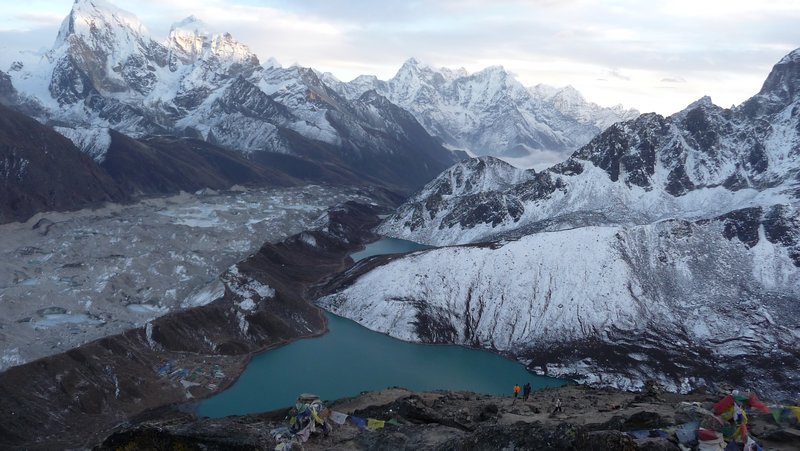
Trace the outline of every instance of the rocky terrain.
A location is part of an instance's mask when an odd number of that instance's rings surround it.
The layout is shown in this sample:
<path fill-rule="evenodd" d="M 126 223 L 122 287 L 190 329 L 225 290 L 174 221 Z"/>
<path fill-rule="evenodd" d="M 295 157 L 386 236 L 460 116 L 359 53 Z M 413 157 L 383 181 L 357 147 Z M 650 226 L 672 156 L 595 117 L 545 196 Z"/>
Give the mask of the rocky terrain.
<path fill-rule="evenodd" d="M 305 294 L 308 288 L 322 282 L 352 263 L 347 256 L 366 239 L 374 239 L 368 230 L 377 224 L 378 208 L 352 202 L 327 210 L 317 228 L 262 247 L 250 256 L 225 270 L 220 277 L 221 285 L 192 298 L 198 301 L 192 308 L 180 308 L 149 320 L 145 324 L 89 342 L 68 351 L 9 368 L 0 373 L 0 448 L 49 449 L 89 447 L 98 442 L 114 427 L 147 410 L 210 395 L 230 385 L 254 354 L 298 338 L 324 334 L 325 322 L 320 310 L 309 303 Z M 68 318 L 80 313 L 45 310 L 29 321 L 34 323 L 51 321 L 66 335 L 76 326 Z M 144 303 L 140 305 L 144 316 L 152 314 Z M 137 316 L 138 309 L 129 310 L 128 315 Z M 124 311 L 124 301 L 117 312 Z"/>
<path fill-rule="evenodd" d="M 275 242 L 307 229 L 322 226 L 327 208 L 351 200 L 372 202 L 370 193 L 341 187 L 305 186 L 301 188 L 239 190 L 217 193 L 209 190 L 159 199 L 151 199 L 128 205 L 111 204 L 101 209 L 64 213 L 40 213 L 26 222 L 0 225 L 0 370 L 71 349 L 99 338 L 124 332 L 171 312 L 206 304 L 223 295 L 224 287 L 219 276 L 237 262 L 256 252 L 266 242 Z"/>
<path fill-rule="evenodd" d="M 341 426 L 334 425 L 330 434 L 316 433 L 302 446 L 306 451 L 333 449 L 366 450 L 390 449 L 395 450 L 488 450 L 509 449 L 622 451 L 627 450 L 680 450 L 675 432 L 665 433 L 666 437 L 634 438 L 625 432 L 632 431 L 670 430 L 678 425 L 693 421 L 712 428 L 714 420 L 697 413 L 696 407 L 709 408 L 721 397 L 699 393 L 690 395 L 660 394 L 656 392 L 630 393 L 607 389 L 593 389 L 583 386 L 567 386 L 534 392 L 528 401 L 463 392 L 446 392 L 415 393 L 401 388 L 392 388 L 377 392 L 366 392 L 356 397 L 326 402 L 330 409 L 364 418 L 395 419 L 398 425 L 386 424 L 384 428 L 360 430 L 349 422 Z M 213 419 L 195 418 L 189 413 L 159 411 L 158 417 L 142 417 L 132 424 L 121 427 L 95 449 L 104 450 L 137 448 L 145 449 L 267 450 L 275 449 L 276 441 L 270 432 L 286 425 L 287 409 L 267 413 Z M 800 433 L 797 422 L 790 419 L 778 425 L 770 414 L 750 412 L 750 432 L 766 450 L 800 450 Z M 553 413 L 556 399 L 562 399 L 562 412 Z"/>

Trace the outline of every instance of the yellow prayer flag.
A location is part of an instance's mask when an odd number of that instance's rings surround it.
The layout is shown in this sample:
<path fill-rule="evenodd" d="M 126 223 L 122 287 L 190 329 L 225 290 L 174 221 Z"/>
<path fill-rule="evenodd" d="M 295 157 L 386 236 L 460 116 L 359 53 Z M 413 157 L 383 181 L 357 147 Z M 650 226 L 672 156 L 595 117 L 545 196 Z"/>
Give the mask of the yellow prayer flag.
<path fill-rule="evenodd" d="M 367 427 L 371 429 L 375 429 L 382 428 L 385 426 L 385 422 L 386 421 L 369 418 L 367 420 Z"/>
<path fill-rule="evenodd" d="M 800 407 L 796 406 L 792 406 L 788 408 L 791 410 L 798 420 L 799 422 L 800 420 Z"/>

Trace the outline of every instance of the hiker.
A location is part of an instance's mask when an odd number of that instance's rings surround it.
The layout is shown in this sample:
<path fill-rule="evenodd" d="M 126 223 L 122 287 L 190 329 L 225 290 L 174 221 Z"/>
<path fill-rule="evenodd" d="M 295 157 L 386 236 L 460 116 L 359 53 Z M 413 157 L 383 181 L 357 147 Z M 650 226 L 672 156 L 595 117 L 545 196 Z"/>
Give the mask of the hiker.
<path fill-rule="evenodd" d="M 523 400 L 526 401 L 527 401 L 530 395 L 531 391 L 531 386 L 529 382 L 525 382 L 527 383 L 523 386 Z"/>
<path fill-rule="evenodd" d="M 556 398 L 555 403 L 555 407 L 552 413 L 553 414 L 554 414 L 562 412 L 562 402 L 560 398 Z"/>
<path fill-rule="evenodd" d="M 514 403 L 518 397 L 520 389 L 519 385 L 517 384 L 515 384 L 513 388 L 514 396 Z"/>

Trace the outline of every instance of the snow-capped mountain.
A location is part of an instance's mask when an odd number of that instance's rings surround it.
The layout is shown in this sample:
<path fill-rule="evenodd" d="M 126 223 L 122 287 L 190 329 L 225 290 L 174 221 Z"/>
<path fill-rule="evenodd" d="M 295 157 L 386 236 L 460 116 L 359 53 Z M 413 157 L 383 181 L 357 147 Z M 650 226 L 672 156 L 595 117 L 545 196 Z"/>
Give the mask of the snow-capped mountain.
<path fill-rule="evenodd" d="M 574 118 L 580 123 L 586 125 L 591 125 L 602 131 L 617 122 L 635 119 L 640 113 L 634 109 L 625 109 L 621 104 L 610 107 L 603 107 L 595 103 L 587 101 L 579 91 L 570 85 L 560 88 L 540 84 L 528 89 L 534 96 L 548 101 L 557 109 L 566 116 Z"/>
<path fill-rule="evenodd" d="M 266 69 L 246 46 L 227 33 L 215 33 L 194 16 L 175 24 L 164 42 L 153 39 L 139 19 L 103 0 L 77 0 L 63 23 L 53 48 L 39 59 L 24 55 L 8 69 L 9 81 L 18 94 L 14 104 L 30 111 L 41 121 L 56 127 L 101 163 L 108 148 L 108 128 L 135 138 L 157 135 L 187 136 L 250 155 L 262 152 L 287 153 L 317 161 L 333 161 L 363 175 L 374 175 L 394 188 L 409 189 L 425 182 L 455 161 L 455 157 L 427 134 L 410 116 L 397 124 L 393 104 L 357 99 L 347 100 L 329 89 L 311 70 L 295 67 L 284 69 L 270 63 Z M 393 164 L 395 173 L 385 172 Z M 408 167 L 408 161 L 419 163 Z"/>
<path fill-rule="evenodd" d="M 563 163 L 537 174 L 513 172 L 496 181 L 493 160 L 475 160 L 458 164 L 427 185 L 382 225 L 382 233 L 432 244 L 466 244 L 417 253 L 382 265 L 377 261 L 360 263 L 321 304 L 372 328 L 406 339 L 427 342 L 453 342 L 497 350 L 526 362 L 533 369 L 598 384 L 640 388 L 646 379 L 655 378 L 673 390 L 685 391 L 707 383 L 724 381 L 781 397 L 798 397 L 800 386 L 795 370 L 800 364 L 800 182 L 800 48 L 776 64 L 759 93 L 735 109 L 721 109 L 705 97 L 669 118 L 650 113 L 610 127 Z M 492 180 L 468 185 L 460 180 Z"/>
<path fill-rule="evenodd" d="M 323 80 L 347 98 L 355 98 L 369 90 L 374 90 L 412 113 L 430 133 L 442 139 L 448 146 L 468 150 L 477 155 L 491 155 L 515 157 L 537 155 L 544 161 L 561 161 L 572 151 L 587 142 L 611 123 L 637 116 L 639 112 L 619 108 L 609 109 L 586 102 L 580 94 L 571 87 L 550 91 L 527 89 L 502 67 L 496 65 L 470 75 L 466 70 L 435 69 L 412 58 L 405 62 L 394 77 L 387 81 L 382 81 L 373 76 L 362 76 L 343 84 L 330 74 L 323 74 Z"/>
<path fill-rule="evenodd" d="M 709 98 L 700 99 L 682 111 L 666 118 L 656 114 L 645 114 L 634 120 L 615 124 L 577 151 L 565 162 L 538 173 L 530 180 L 502 189 L 502 194 L 519 202 L 519 213 L 498 225 L 479 221 L 462 224 L 443 220 L 452 212 L 484 208 L 466 197 L 477 194 L 479 190 L 444 196 L 437 189 L 442 180 L 434 180 L 399 209 L 382 227 L 383 233 L 431 244 L 466 243 L 510 235 L 518 236 L 535 230 L 554 230 L 585 225 L 646 224 L 670 218 L 703 219 L 743 208 L 797 202 L 800 167 L 800 121 L 797 111 L 800 100 L 791 86 L 800 83 L 795 51 L 777 64 L 758 94 L 734 109 L 724 109 L 712 104 Z M 447 203 L 447 208 L 428 208 Z"/>

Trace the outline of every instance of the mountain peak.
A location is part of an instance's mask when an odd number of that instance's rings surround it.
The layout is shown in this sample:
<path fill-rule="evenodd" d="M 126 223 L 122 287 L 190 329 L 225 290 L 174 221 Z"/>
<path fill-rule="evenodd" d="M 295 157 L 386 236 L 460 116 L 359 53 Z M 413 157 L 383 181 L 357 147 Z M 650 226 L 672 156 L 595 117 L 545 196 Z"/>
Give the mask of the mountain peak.
<path fill-rule="evenodd" d="M 747 110 L 754 111 L 764 108 L 765 112 L 772 113 L 776 112 L 796 101 L 800 98 L 800 49 L 796 49 L 785 56 L 776 64 L 773 67 L 757 96 L 744 103 Z"/>
<path fill-rule="evenodd" d="M 800 48 L 798 48 L 783 57 L 777 64 L 781 65 L 783 64 L 800 63 Z"/>
<path fill-rule="evenodd" d="M 173 24 L 171 27 L 171 32 L 180 29 L 187 30 L 191 30 L 197 32 L 202 32 L 207 34 L 209 29 L 208 25 L 194 15 L 190 15 L 182 20 Z"/>
<path fill-rule="evenodd" d="M 70 36 L 78 36 L 93 47 L 106 47 L 120 45 L 130 45 L 132 40 L 141 39 L 148 34 L 146 29 L 135 15 L 118 7 L 104 0 L 75 0 L 71 12 L 63 21 L 56 40 L 56 48 L 67 42 Z"/>
<path fill-rule="evenodd" d="M 404 62 L 402 66 L 404 67 L 408 66 L 409 67 L 413 67 L 420 66 L 421 63 L 414 57 L 410 57 Z"/>
<path fill-rule="evenodd" d="M 710 107 L 714 105 L 712 100 L 710 96 L 706 95 L 688 105 L 685 109 L 688 110 L 703 106 L 704 107 Z"/>

